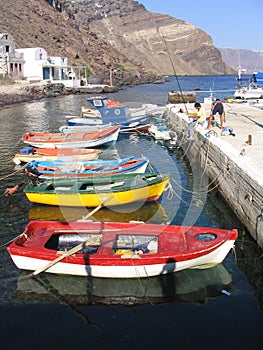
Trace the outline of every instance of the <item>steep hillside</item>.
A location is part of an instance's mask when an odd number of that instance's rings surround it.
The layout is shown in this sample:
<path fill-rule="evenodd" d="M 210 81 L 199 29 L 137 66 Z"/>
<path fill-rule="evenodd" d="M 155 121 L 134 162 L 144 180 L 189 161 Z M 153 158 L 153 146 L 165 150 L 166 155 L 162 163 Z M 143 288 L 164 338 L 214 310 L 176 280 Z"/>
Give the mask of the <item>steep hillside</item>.
<path fill-rule="evenodd" d="M 152 72 L 163 74 L 203 75 L 208 74 L 227 74 L 234 72 L 223 63 L 220 51 L 214 47 L 211 37 L 198 28 L 184 21 L 165 15 L 157 14 L 147 11 L 144 6 L 133 0 L 76 0 L 73 2 L 70 0 L 59 1 L 64 3 L 70 13 L 81 25 L 86 26 L 100 38 L 108 42 L 137 65 L 141 65 Z"/>
<path fill-rule="evenodd" d="M 220 48 L 220 52 L 221 51 L 224 62 L 234 69 L 238 70 L 237 69 L 237 67 L 240 66 L 244 69 L 246 69 L 247 73 L 250 74 L 254 72 L 255 71 L 263 71 L 263 51 L 256 51 L 245 49 Z"/>
<path fill-rule="evenodd" d="M 134 0 L 77 0 L 73 1 L 65 0 L 1 0 L 0 23 L 0 32 L 7 32 L 14 37 L 16 48 L 29 47 L 43 47 L 52 56 L 67 56 L 71 65 L 87 65 L 95 75 L 106 80 L 109 76 L 110 68 L 115 68 L 114 78 L 124 84 L 130 84 L 138 82 L 153 81 L 157 75 L 184 74 L 182 75 L 228 74 L 233 72 L 223 63 L 220 51 L 214 47 L 211 39 L 206 33 L 186 22 L 164 15 L 156 14 L 146 11 L 145 7 Z"/>

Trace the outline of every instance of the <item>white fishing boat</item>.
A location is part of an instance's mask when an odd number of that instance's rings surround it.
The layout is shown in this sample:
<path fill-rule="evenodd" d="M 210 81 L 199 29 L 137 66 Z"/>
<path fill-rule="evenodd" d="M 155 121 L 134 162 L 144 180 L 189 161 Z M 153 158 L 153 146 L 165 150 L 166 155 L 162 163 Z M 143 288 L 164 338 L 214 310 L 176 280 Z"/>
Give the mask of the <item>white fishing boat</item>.
<path fill-rule="evenodd" d="M 172 131 L 166 126 L 161 124 L 161 125 L 158 124 L 154 124 L 150 126 L 149 130 L 148 130 L 150 135 L 156 140 L 164 140 L 162 141 L 176 140 L 177 138 L 177 137 L 176 133 Z"/>
<path fill-rule="evenodd" d="M 243 71 L 241 67 L 239 67 L 238 74 L 238 83 L 236 91 L 234 93 L 234 97 L 237 99 L 241 99 L 245 100 L 252 99 L 259 99 L 263 98 L 263 72 L 254 72 L 245 85 L 243 85 L 242 80 L 242 73 Z"/>

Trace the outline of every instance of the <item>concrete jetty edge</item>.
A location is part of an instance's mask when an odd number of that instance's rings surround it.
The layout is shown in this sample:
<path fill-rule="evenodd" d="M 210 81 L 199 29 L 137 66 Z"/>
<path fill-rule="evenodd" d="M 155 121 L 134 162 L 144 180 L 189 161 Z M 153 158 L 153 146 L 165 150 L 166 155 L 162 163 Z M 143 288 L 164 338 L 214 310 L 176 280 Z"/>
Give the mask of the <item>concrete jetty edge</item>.
<path fill-rule="evenodd" d="M 218 127 L 214 127 L 210 132 L 206 130 L 200 125 L 195 128 L 194 136 L 191 140 L 187 140 L 187 135 L 186 131 L 190 120 L 186 112 L 182 113 L 179 109 L 184 109 L 184 105 L 173 105 L 169 104 L 165 113 L 166 123 L 171 130 L 177 132 L 180 147 L 186 152 L 186 156 L 190 159 L 194 159 L 199 158 L 200 164 L 204 166 L 207 174 L 223 197 L 250 233 L 260 247 L 263 249 L 263 181 L 262 177 L 263 167 L 263 111 L 258 109 L 245 107 L 240 104 L 224 104 L 227 117 L 227 125 L 235 130 L 235 136 L 230 135 L 224 136 Z M 187 112 L 194 110 L 193 105 L 187 105 Z M 209 116 L 210 105 L 204 105 Z M 249 134 L 253 143 L 251 145 L 247 141 Z"/>

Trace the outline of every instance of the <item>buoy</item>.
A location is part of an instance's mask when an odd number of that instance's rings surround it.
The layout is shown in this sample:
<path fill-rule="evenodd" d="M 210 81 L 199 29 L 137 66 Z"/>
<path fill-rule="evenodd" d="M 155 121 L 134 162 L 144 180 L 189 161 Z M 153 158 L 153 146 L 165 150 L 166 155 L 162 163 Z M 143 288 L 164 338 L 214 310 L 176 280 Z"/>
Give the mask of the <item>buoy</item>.
<path fill-rule="evenodd" d="M 4 191 L 4 196 L 8 196 L 13 194 L 18 190 L 19 186 L 20 185 L 15 185 L 14 187 L 10 188 L 6 188 L 5 193 Z"/>

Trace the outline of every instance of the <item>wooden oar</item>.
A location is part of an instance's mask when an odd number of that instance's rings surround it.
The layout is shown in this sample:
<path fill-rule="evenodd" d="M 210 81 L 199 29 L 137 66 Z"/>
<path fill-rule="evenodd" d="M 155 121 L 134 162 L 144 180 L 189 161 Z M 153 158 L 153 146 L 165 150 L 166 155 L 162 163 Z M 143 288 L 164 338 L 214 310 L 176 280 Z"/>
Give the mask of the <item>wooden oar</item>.
<path fill-rule="evenodd" d="M 86 241 L 81 243 L 69 250 L 64 253 L 55 259 L 50 262 L 46 265 L 36 270 L 27 276 L 30 278 L 31 278 L 45 271 L 66 257 L 70 256 L 82 249 L 87 243 L 89 241 Z M 107 202 L 111 200 L 114 196 L 111 196 L 111 197 L 105 200 L 97 207 L 88 214 L 85 218 L 85 220 L 86 220 L 96 212 L 103 207 L 106 203 Z"/>

